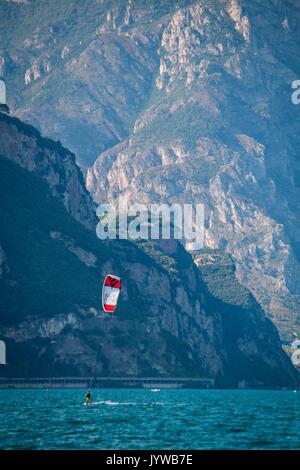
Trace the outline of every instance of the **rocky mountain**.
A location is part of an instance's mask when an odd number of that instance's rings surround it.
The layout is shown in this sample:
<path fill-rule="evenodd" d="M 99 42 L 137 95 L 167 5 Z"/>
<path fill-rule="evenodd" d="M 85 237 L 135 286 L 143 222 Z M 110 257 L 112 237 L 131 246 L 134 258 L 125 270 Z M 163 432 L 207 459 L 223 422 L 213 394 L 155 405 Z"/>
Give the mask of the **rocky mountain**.
<path fill-rule="evenodd" d="M 201 202 L 205 204 L 206 224 L 206 248 L 222 250 L 231 254 L 237 267 L 237 277 L 255 296 L 286 338 L 293 329 L 300 332 L 299 241 L 299 108 L 291 102 L 292 82 L 300 77 L 299 41 L 300 7 L 298 0 L 248 0 L 149 0 L 59 1 L 29 0 L 25 3 L 1 2 L 0 15 L 5 18 L 0 27 L 0 73 L 7 79 L 10 105 L 21 116 L 37 125 L 48 135 L 53 135 L 74 151 L 82 167 L 91 166 L 87 176 L 87 186 L 95 201 L 114 201 L 119 194 L 126 195 L 130 202 Z"/>
<path fill-rule="evenodd" d="M 60 139 L 77 155 L 79 163 L 86 167 L 93 163 L 100 151 L 107 149 L 127 137 L 152 88 L 152 75 L 160 63 L 156 52 L 157 42 L 150 27 L 147 32 L 143 29 L 153 18 L 171 10 L 175 6 L 175 1 L 168 1 L 160 7 L 159 2 L 132 2 L 109 0 L 69 0 L 63 4 L 60 0 L 32 0 L 22 4 L 11 2 L 0 2 L 0 17 L 6 19 L 0 25 L 0 74 L 6 77 L 10 90 L 9 99 L 11 106 L 20 116 L 41 128 L 44 133 Z M 144 27 L 131 32 L 131 25 L 139 18 Z"/>
<path fill-rule="evenodd" d="M 300 11 L 297 5 L 284 2 L 266 2 L 263 9 L 259 2 L 197 2 L 191 6 L 179 9 L 171 15 L 163 29 L 160 45 L 160 66 L 156 73 L 151 98 L 136 120 L 131 135 L 123 142 L 100 154 L 87 176 L 87 186 L 97 203 L 107 199 L 107 191 L 111 202 L 121 193 L 129 202 L 142 201 L 149 204 L 156 202 L 204 203 L 206 216 L 206 247 L 223 250 L 233 255 L 239 280 L 249 288 L 275 321 L 285 337 L 294 329 L 300 331 L 299 288 L 299 172 L 298 145 L 299 112 L 291 101 L 291 82 L 297 78 L 298 59 L 293 60 L 292 51 L 299 42 Z"/>
<path fill-rule="evenodd" d="M 296 381 L 295 371 L 282 349 L 277 331 L 250 293 L 236 282 L 235 277 L 227 278 L 227 299 L 213 289 L 225 279 L 221 259 L 213 261 L 215 277 L 201 273 L 191 257 L 177 241 L 133 242 L 119 240 L 104 242 L 96 238 L 92 203 L 72 154 L 57 142 L 43 138 L 37 130 L 14 117 L 0 113 L 0 167 L 1 185 L 0 210 L 2 223 L 0 229 L 0 335 L 7 345 L 8 366 L 0 371 L 2 375 L 90 375 L 97 364 L 97 374 L 107 375 L 202 376 L 215 378 L 218 386 L 238 386 L 295 387 Z M 111 316 L 102 313 L 100 308 L 101 280 L 108 271 L 122 276 L 124 285 L 117 315 Z M 200 264 L 208 266 L 213 259 L 210 254 L 202 254 Z"/>
<path fill-rule="evenodd" d="M 97 219 L 91 203 L 90 197 L 86 190 L 82 173 L 75 163 L 75 156 L 57 141 L 42 137 L 37 129 L 5 113 L 0 113 L 0 129 L 1 133 L 0 146 L 0 154 L 5 155 L 9 155 L 10 159 L 30 172 L 34 172 L 42 179 L 46 181 L 53 196 L 64 205 L 65 209 L 79 222 L 87 228 L 90 229 L 94 228 Z"/>

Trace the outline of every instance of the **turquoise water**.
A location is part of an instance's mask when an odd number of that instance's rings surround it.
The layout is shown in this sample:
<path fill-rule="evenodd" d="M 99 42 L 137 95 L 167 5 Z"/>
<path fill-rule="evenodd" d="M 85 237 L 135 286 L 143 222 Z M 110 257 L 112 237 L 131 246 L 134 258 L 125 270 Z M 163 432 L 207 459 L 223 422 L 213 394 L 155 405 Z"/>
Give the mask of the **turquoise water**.
<path fill-rule="evenodd" d="M 162 390 L 158 393 L 147 390 L 98 389 L 92 391 L 95 406 L 83 406 L 84 391 L 80 389 L 54 390 L 0 390 L 0 449 L 166 449 L 300 449 L 300 393 L 268 391 L 173 390 Z"/>

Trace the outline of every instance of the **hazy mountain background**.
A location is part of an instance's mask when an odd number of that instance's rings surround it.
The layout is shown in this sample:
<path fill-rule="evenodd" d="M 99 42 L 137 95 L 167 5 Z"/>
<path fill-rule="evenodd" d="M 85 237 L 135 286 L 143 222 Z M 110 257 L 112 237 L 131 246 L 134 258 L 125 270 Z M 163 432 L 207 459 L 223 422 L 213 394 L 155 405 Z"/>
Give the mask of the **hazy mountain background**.
<path fill-rule="evenodd" d="M 75 153 L 78 163 L 88 172 L 87 185 L 96 201 L 113 200 L 122 192 L 132 201 L 204 202 L 206 210 L 206 247 L 223 250 L 232 255 L 237 267 L 237 278 L 249 288 L 279 327 L 283 336 L 288 336 L 293 329 L 299 330 L 300 297 L 299 268 L 300 252 L 299 197 L 300 193 L 299 132 L 300 108 L 291 103 L 291 82 L 300 77 L 300 2 L 296 0 L 211 0 L 207 1 L 165 0 L 102 0 L 73 0 L 63 1 L 27 0 L 22 2 L 0 1 L 0 72 L 7 80 L 9 105 L 20 117 L 38 126 L 44 134 L 58 138 Z"/>

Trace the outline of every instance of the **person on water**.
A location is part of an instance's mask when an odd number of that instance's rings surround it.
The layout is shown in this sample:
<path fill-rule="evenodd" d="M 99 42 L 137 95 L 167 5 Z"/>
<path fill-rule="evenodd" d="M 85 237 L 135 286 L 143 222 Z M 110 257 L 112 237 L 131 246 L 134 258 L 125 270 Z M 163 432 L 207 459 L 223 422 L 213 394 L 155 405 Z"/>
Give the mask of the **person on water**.
<path fill-rule="evenodd" d="M 92 403 L 92 399 L 90 391 L 89 390 L 86 394 L 85 398 L 85 402 L 88 403 Z"/>

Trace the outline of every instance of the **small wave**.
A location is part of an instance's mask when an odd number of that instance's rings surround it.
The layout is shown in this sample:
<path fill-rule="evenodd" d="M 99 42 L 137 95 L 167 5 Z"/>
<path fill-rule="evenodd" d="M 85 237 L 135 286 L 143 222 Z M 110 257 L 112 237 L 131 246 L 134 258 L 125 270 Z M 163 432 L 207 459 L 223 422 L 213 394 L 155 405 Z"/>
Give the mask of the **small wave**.
<path fill-rule="evenodd" d="M 89 404 L 88 406 L 102 405 L 113 406 L 150 406 L 161 405 L 159 406 L 166 404 L 163 402 L 146 402 L 142 403 L 132 402 L 122 402 L 107 400 L 104 400 L 100 401 L 96 401 Z M 86 403 L 83 404 L 86 405 Z"/>
<path fill-rule="evenodd" d="M 137 405 L 137 403 L 131 402 L 119 402 L 108 400 L 103 401 L 94 402 L 90 405 L 104 405 L 113 406 L 126 405 L 124 406 L 133 405 Z"/>
<path fill-rule="evenodd" d="M 160 405 L 164 405 L 166 403 L 162 402 L 147 402 L 149 403 L 144 403 L 141 405 L 146 406 Z"/>

